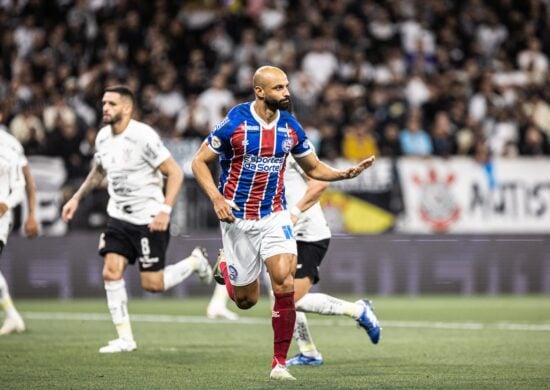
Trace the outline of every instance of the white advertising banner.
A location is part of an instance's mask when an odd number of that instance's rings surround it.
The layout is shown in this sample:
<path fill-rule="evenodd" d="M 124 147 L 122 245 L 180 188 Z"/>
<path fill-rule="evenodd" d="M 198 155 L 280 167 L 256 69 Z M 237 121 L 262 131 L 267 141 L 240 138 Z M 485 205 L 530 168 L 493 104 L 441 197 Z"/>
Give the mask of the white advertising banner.
<path fill-rule="evenodd" d="M 423 159 L 409 157 L 398 160 L 398 168 L 405 207 L 405 217 L 398 223 L 397 231 L 411 233 L 550 233 L 550 159 L 517 158 L 509 159 L 496 159 L 489 164 L 482 164 L 469 157 L 456 157 L 448 159 L 434 158 Z"/>

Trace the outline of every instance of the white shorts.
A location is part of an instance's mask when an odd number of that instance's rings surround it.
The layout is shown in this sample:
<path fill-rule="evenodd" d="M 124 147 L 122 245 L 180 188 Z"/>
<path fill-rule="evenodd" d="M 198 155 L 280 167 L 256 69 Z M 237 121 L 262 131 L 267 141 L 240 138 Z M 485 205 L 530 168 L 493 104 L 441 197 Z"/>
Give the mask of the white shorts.
<path fill-rule="evenodd" d="M 287 253 L 297 255 L 297 248 L 289 212 L 285 210 L 273 213 L 259 220 L 236 219 L 234 223 L 221 222 L 222 240 L 231 284 L 237 286 L 245 286 L 250 284 L 258 278 L 262 269 L 262 265 L 265 260 L 275 255 Z"/>

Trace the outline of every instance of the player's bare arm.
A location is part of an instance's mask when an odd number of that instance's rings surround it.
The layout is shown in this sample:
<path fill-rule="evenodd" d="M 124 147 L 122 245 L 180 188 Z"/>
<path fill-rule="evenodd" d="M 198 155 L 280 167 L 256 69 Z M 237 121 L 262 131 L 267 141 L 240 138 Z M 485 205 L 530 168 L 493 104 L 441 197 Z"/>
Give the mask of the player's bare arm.
<path fill-rule="evenodd" d="M 92 169 L 82 184 L 74 195 L 66 203 L 63 207 L 62 212 L 62 217 L 65 222 L 70 221 L 73 217 L 78 207 L 80 200 L 94 188 L 100 184 L 105 177 L 106 173 L 102 166 L 96 163 L 95 163 Z"/>
<path fill-rule="evenodd" d="M 148 226 L 151 231 L 165 231 L 168 227 L 170 219 L 170 212 L 175 203 L 184 179 L 183 172 L 173 157 L 168 157 L 158 168 L 161 173 L 166 177 L 165 192 L 165 205 Z"/>
<path fill-rule="evenodd" d="M 35 209 L 36 201 L 36 187 L 34 179 L 27 164 L 22 169 L 25 181 L 25 189 L 27 201 L 27 205 L 28 213 L 27 218 L 24 224 L 24 231 L 26 236 L 30 238 L 35 238 L 38 234 L 38 223 L 36 219 Z"/>
<path fill-rule="evenodd" d="M 210 199 L 213 205 L 216 214 L 219 220 L 230 223 L 234 222 L 235 218 L 232 212 L 232 207 L 223 197 L 216 186 L 208 165 L 218 159 L 218 155 L 208 148 L 207 144 L 203 143 L 195 155 L 192 162 L 192 169 L 195 177 L 201 187 Z"/>
<path fill-rule="evenodd" d="M 375 160 L 375 156 L 371 156 L 363 160 L 354 166 L 344 170 L 339 170 L 332 167 L 319 160 L 315 153 L 311 153 L 301 158 L 296 158 L 297 162 L 306 174 L 312 178 L 323 181 L 336 181 L 354 178 L 372 165 Z"/>
<path fill-rule="evenodd" d="M 311 178 L 306 175 L 303 175 L 307 182 L 307 190 L 299 201 L 294 205 L 290 211 L 291 213 L 291 219 L 294 225 L 296 223 L 300 215 L 311 207 L 319 201 L 323 193 L 330 184 L 329 182 L 316 180 Z"/>

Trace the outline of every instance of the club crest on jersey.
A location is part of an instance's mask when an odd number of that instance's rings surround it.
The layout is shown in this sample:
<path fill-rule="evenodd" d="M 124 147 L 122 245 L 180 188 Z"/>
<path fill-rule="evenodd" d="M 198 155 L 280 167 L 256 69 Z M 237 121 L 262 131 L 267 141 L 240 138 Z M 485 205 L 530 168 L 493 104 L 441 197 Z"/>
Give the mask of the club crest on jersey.
<path fill-rule="evenodd" d="M 231 265 L 229 265 L 228 268 L 228 273 L 230 280 L 235 281 L 238 275 L 238 273 L 235 267 Z"/>
<path fill-rule="evenodd" d="M 211 141 L 211 143 L 212 147 L 216 149 L 220 147 L 221 145 L 221 140 L 216 136 L 212 136 Z"/>
<path fill-rule="evenodd" d="M 289 137 L 285 137 L 282 142 L 281 146 L 283 151 L 286 153 L 290 152 L 290 151 L 294 145 L 293 139 Z"/>

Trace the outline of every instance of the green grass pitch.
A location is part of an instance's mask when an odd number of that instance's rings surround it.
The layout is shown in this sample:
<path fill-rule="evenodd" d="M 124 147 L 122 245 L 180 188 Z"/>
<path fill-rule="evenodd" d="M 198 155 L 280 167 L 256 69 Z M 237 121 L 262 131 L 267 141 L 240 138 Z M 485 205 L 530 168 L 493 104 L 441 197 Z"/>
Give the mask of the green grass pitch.
<path fill-rule="evenodd" d="M 414 389 L 550 389 L 550 296 L 532 296 L 466 297 L 460 296 L 374 297 L 376 312 L 383 327 L 382 339 L 378 345 L 372 345 L 363 331 L 350 318 L 309 315 L 311 329 L 315 342 L 325 358 L 325 365 L 318 367 L 292 367 L 291 371 L 298 381 L 281 383 L 269 381 L 272 335 L 267 298 L 263 296 L 260 303 L 250 311 L 239 311 L 242 320 L 236 322 L 211 321 L 205 318 L 206 297 L 183 299 L 131 299 L 129 304 L 138 350 L 131 353 L 100 355 L 96 350 L 116 335 L 103 299 L 65 301 L 47 300 L 15 300 L 25 319 L 28 329 L 25 333 L 0 337 L 0 389 L 276 389 L 344 389 L 389 388 Z M 293 343 L 289 356 L 297 352 Z"/>

